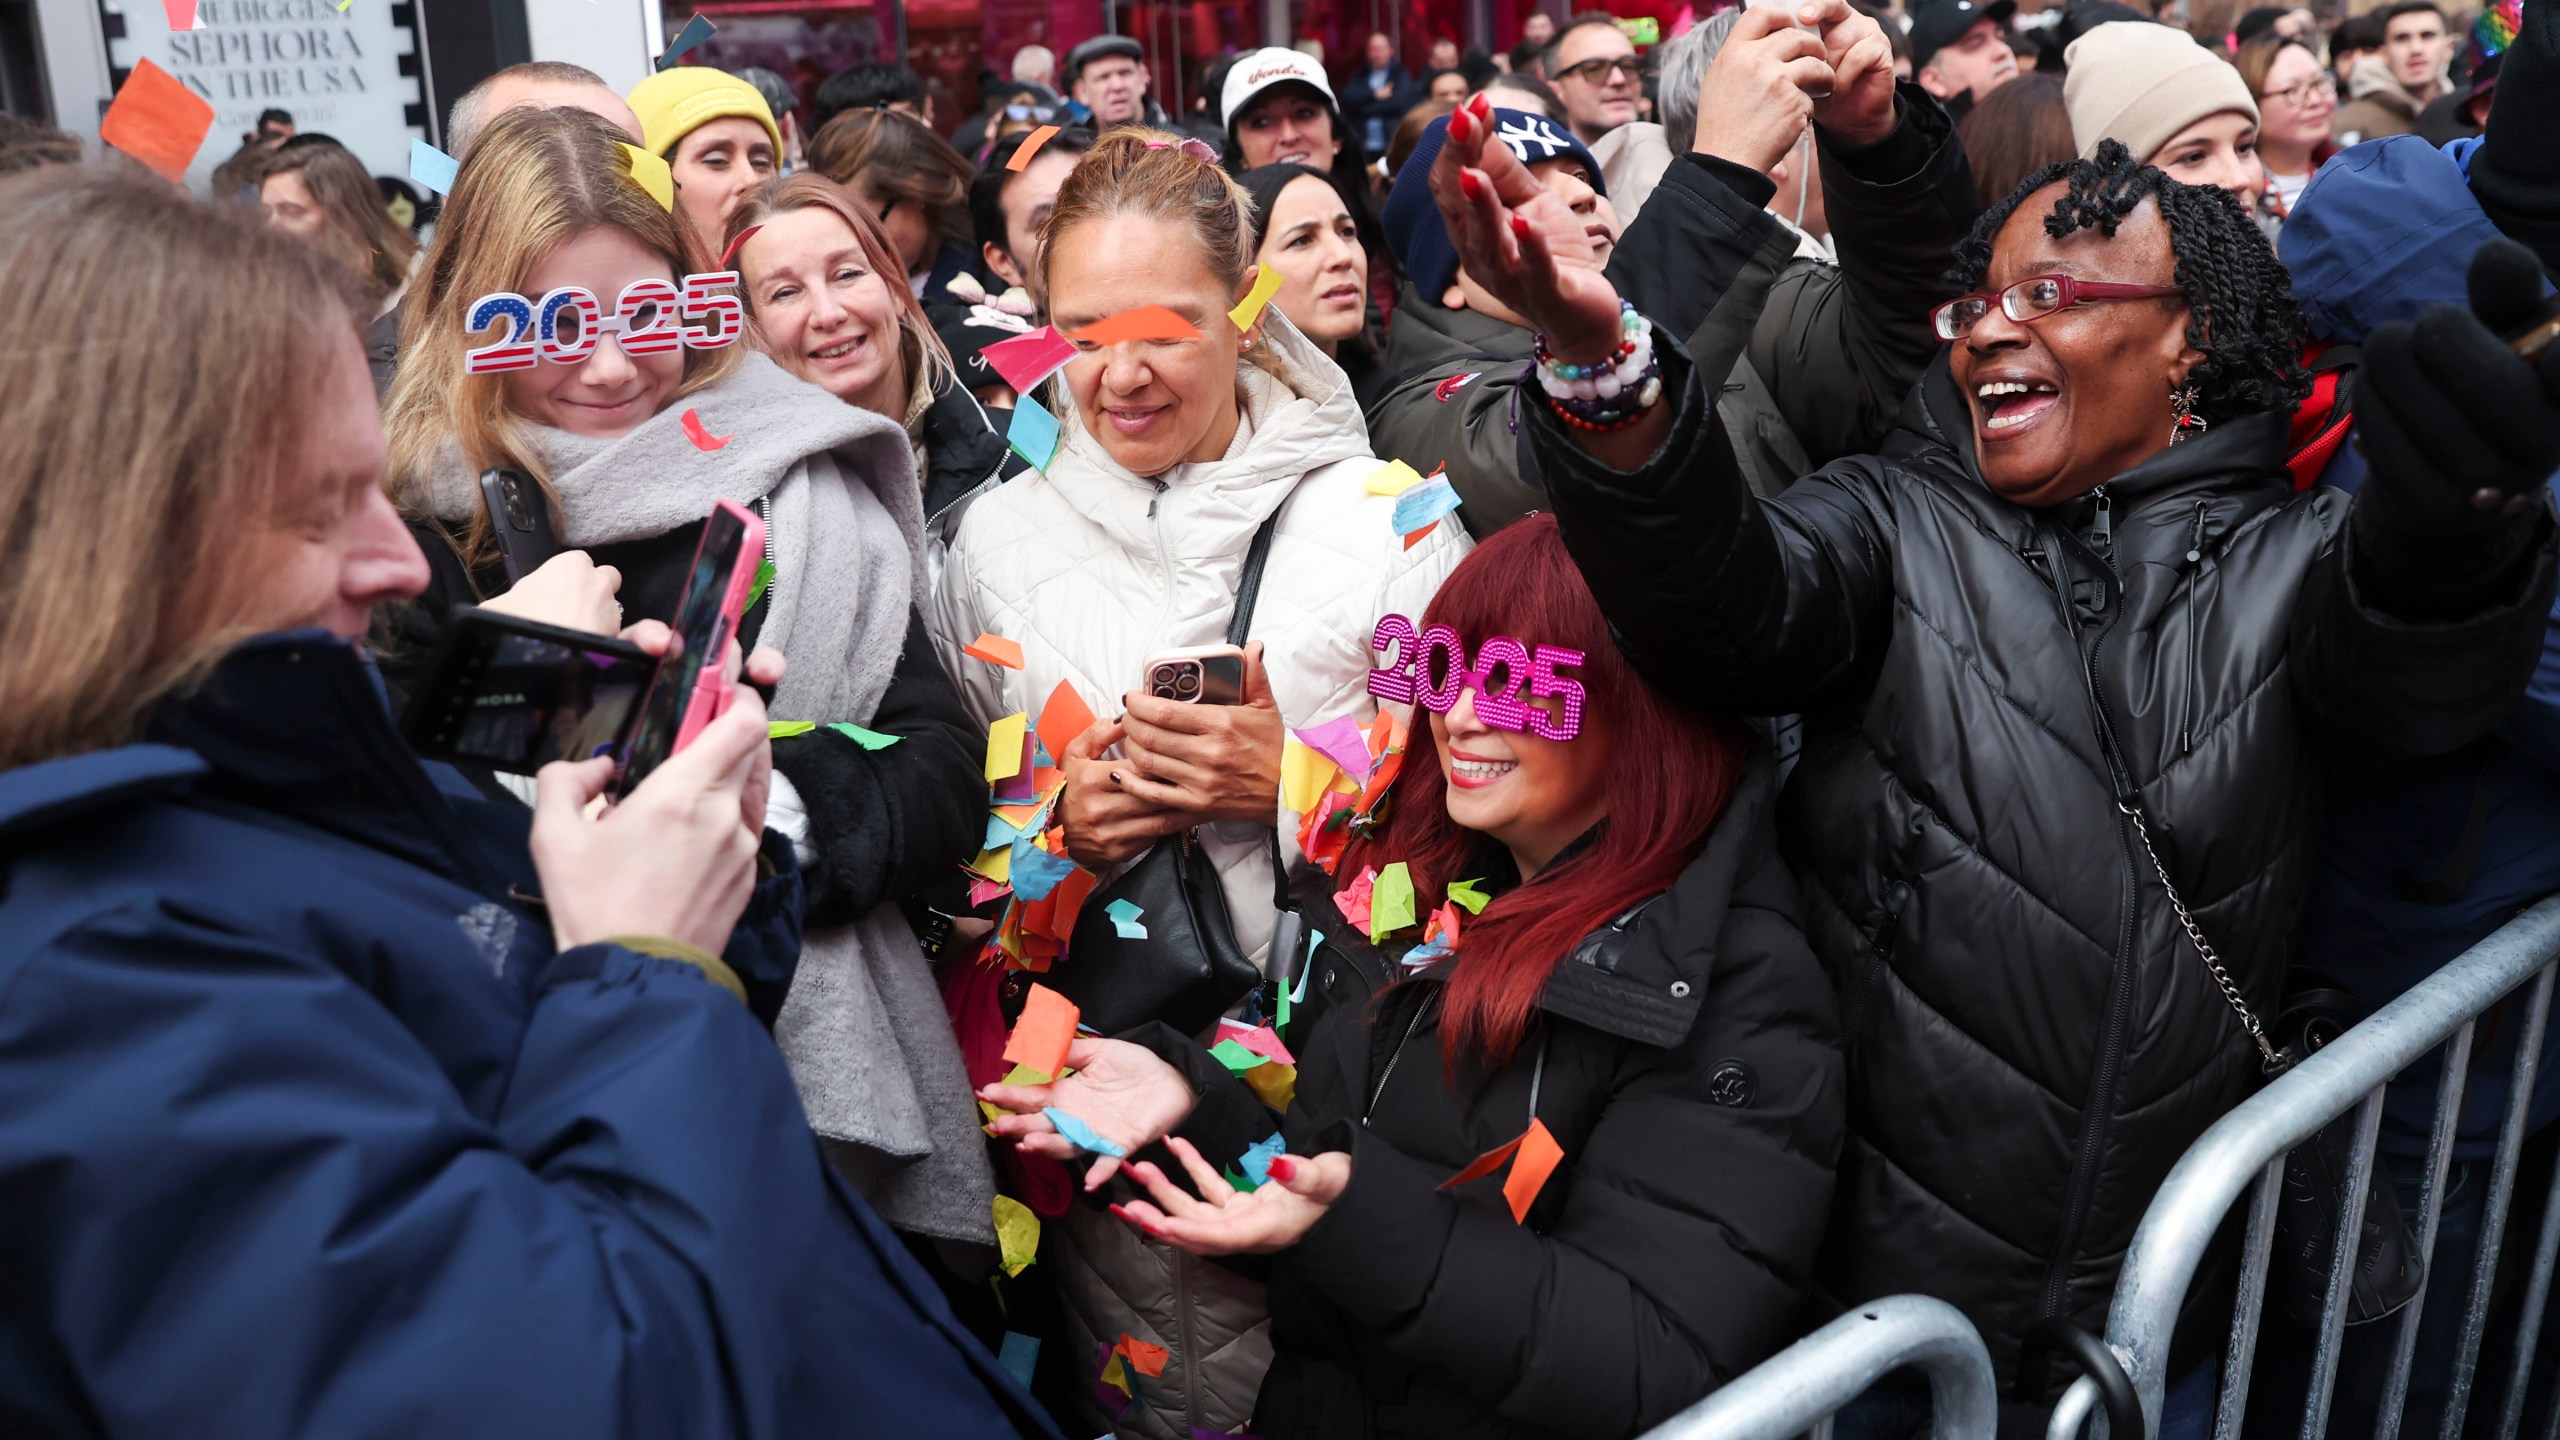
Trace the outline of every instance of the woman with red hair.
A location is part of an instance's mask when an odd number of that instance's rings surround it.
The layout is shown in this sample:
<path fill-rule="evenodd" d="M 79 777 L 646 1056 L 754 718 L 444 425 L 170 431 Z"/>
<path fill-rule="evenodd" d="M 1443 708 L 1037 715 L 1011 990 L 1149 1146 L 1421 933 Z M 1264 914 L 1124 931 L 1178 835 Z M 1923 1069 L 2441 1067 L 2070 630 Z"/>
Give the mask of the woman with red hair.
<path fill-rule="evenodd" d="M 1370 947 L 1350 925 L 1327 929 L 1287 1037 L 1299 1060 L 1294 1102 L 1278 1117 L 1196 1044 L 1161 1027 L 1073 1044 L 1064 1081 L 981 1092 L 1009 1111 L 993 1128 L 1035 1154 L 1078 1155 L 1041 1112 L 1055 1106 L 1129 1153 L 1128 1173 L 1147 1193 L 1114 1209 L 1153 1236 L 1199 1255 L 1269 1255 L 1273 1359 L 1251 1426 L 1263 1437 L 1632 1435 L 1663 1421 L 1776 1350 L 1792 1333 L 1831 1196 L 1845 1102 L 1832 994 L 1799 930 L 1795 883 L 1773 853 L 1771 768 L 1738 725 L 1671 705 L 1627 667 L 1550 517 L 1534 516 L 1496 533 L 1454 570 L 1420 622 L 1453 628 L 1471 656 L 1495 636 L 1581 651 L 1579 733 L 1561 740 L 1487 724 L 1473 683 L 1412 731 L 1400 771 L 1335 870 L 1339 881 L 1405 865 L 1429 927 Z M 1509 1164 L 1452 1185 L 1474 1160 L 1527 1135 Z M 1259 1170 L 1275 1129 L 1286 1144 L 1257 1189 L 1227 1178 Z M 1104 1152 L 1087 1177 L 1098 1186 L 1118 1164 Z M 1490 898 L 1462 916 L 1452 898 Z"/>

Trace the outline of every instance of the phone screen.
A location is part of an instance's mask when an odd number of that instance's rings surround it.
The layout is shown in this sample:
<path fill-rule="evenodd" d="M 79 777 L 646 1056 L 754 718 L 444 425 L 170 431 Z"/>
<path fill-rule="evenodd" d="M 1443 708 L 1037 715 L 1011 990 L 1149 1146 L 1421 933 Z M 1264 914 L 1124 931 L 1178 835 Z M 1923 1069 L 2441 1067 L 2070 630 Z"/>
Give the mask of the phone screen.
<path fill-rule="evenodd" d="M 587 758 L 616 750 L 652 677 L 653 663 L 636 649 L 601 637 L 582 644 L 572 634 L 480 612 L 459 612 L 432 682 L 414 696 L 403 723 L 415 750 L 428 757 L 477 763 L 510 773 L 529 774 L 556 760 Z"/>
<path fill-rule="evenodd" d="M 705 664 L 717 665 L 729 636 L 721 606 L 745 538 L 745 527 L 728 510 L 716 508 L 708 520 L 672 624 L 673 636 L 630 743 L 618 789 L 626 794 L 671 754 Z"/>

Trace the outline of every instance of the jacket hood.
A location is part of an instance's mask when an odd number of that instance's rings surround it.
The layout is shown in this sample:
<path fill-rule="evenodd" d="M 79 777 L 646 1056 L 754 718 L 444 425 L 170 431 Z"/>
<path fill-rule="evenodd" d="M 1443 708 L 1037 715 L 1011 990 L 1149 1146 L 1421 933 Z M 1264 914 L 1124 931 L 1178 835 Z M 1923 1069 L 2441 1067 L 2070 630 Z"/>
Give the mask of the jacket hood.
<path fill-rule="evenodd" d="M 2278 236 L 2279 255 L 2291 275 L 2295 295 L 2315 334 L 2326 339 L 2359 345 L 2382 324 L 2413 321 L 2430 305 L 2467 303 L 2466 276 L 2470 255 L 2498 233 L 2471 192 L 2462 169 L 2450 155 L 2414 135 L 2383 138 L 2344 150 L 2319 168 Z"/>
<path fill-rule="evenodd" d="M 1223 510 L 1254 526 L 1278 508 L 1300 477 L 1321 466 L 1369 455 L 1367 429 L 1346 375 L 1274 308 L 1266 308 L 1263 347 L 1272 367 L 1240 365 L 1237 382 L 1244 423 L 1228 454 L 1216 460 L 1181 463 L 1154 477 L 1138 477 L 1113 458 L 1070 405 L 1063 420 L 1064 437 L 1045 474 L 1069 505 L 1127 549 L 1146 550 L 1158 544 L 1153 507 L 1127 503 L 1132 496 L 1179 491 L 1174 518 Z"/>
<path fill-rule="evenodd" d="M 1490 364 L 1531 357 L 1533 338 L 1529 330 L 1469 310 L 1446 308 L 1434 297 L 1426 297 L 1410 282 L 1405 283 L 1388 339 L 1385 363 L 1389 375 L 1398 379 L 1453 362 L 1477 361 Z"/>
<path fill-rule="evenodd" d="M 0 849 L 7 849 L 54 826 L 140 798 L 184 793 L 209 769 L 201 757 L 174 746 L 145 743 L 80 754 L 0 772 Z"/>
<path fill-rule="evenodd" d="M 2378 103 L 2408 119 L 2414 119 L 2419 107 L 2414 98 L 2393 76 L 2387 56 L 2373 55 L 2358 61 L 2350 70 L 2348 88 L 2350 101 L 2369 100 Z"/>

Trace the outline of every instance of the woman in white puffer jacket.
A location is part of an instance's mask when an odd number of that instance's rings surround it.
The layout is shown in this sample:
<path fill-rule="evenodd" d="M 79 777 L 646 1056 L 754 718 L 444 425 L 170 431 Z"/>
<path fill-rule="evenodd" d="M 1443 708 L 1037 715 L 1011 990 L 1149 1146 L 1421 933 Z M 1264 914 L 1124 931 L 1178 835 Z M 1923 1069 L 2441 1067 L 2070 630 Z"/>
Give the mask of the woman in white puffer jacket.
<path fill-rule="evenodd" d="M 1098 143 L 1064 184 L 1047 224 L 1041 259 L 1054 322 L 1062 334 L 1148 304 L 1171 308 L 1200 333 L 1196 339 L 1083 346 L 1050 389 L 1070 399 L 1052 462 L 979 498 L 962 521 L 929 619 L 978 721 L 1037 710 L 1062 679 L 1102 718 L 1060 757 L 1068 782 L 1059 808 L 1072 858 L 1105 877 L 1163 837 L 1194 827 L 1220 871 L 1239 942 L 1260 959 L 1274 928 L 1268 838 L 1276 825 L 1286 864 L 1302 865 L 1279 783 L 1284 735 L 1345 716 L 1370 719 L 1371 630 L 1382 613 L 1418 614 L 1468 546 L 1461 527 L 1445 522 L 1409 549 L 1393 525 L 1394 499 L 1365 488 L 1379 468 L 1345 374 L 1270 307 L 1241 331 L 1228 317 L 1254 281 L 1249 200 L 1222 171 L 1171 136 L 1124 128 Z M 1269 1355 L 1258 1285 L 1078 1206 L 1067 1219 L 1056 1271 L 1080 1355 L 1127 1332 L 1173 1352 L 1149 1394 L 1166 1400 L 1123 1417 L 1123 1432 L 1189 1438 L 1191 1425 L 1234 1430 L 1248 1417 Z M 1222 643 L 1255 530 L 1279 512 L 1250 630 L 1244 705 L 1179 705 L 1140 693 L 1142 657 L 1158 649 Z M 960 655 L 960 647 L 987 632 L 1020 643 L 1025 666 L 1013 671 Z"/>

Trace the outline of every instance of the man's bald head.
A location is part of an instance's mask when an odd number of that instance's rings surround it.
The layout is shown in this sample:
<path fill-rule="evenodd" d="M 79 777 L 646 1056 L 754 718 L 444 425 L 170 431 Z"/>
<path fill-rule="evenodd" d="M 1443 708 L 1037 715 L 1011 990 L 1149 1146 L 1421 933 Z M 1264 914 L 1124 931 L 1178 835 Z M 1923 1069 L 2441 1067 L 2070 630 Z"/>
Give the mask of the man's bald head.
<path fill-rule="evenodd" d="M 590 112 L 625 130 L 634 144 L 643 143 L 643 128 L 628 103 L 597 74 L 577 65 L 561 62 L 538 61 L 506 67 L 471 89 L 453 105 L 448 125 L 448 148 L 457 159 L 465 156 L 481 130 L 497 115 L 516 108 L 575 108 Z"/>

